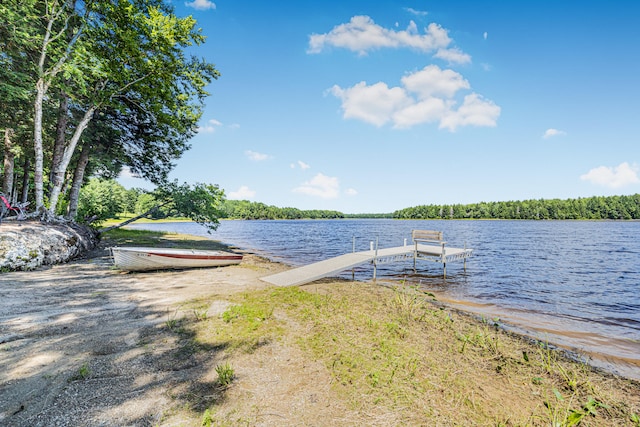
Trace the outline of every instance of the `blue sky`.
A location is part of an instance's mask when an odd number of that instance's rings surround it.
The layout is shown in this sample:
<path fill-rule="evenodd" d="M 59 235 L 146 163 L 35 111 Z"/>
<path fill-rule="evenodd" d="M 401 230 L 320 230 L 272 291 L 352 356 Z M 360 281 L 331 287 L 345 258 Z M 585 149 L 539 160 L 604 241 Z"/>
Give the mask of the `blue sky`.
<path fill-rule="evenodd" d="M 640 2 L 515 1 L 299 1 L 198 0 L 187 3 L 173 0 L 178 16 L 192 15 L 208 38 L 194 53 L 217 65 L 222 77 L 212 83 L 198 134 L 192 141 L 192 148 L 178 162 L 170 178 L 189 183 L 202 182 L 218 184 L 230 199 L 243 199 L 284 207 L 338 210 L 347 213 L 388 212 L 417 205 L 634 194 L 640 192 L 640 56 L 637 51 L 640 44 Z M 125 175 L 119 180 L 127 187 L 145 185 Z"/>

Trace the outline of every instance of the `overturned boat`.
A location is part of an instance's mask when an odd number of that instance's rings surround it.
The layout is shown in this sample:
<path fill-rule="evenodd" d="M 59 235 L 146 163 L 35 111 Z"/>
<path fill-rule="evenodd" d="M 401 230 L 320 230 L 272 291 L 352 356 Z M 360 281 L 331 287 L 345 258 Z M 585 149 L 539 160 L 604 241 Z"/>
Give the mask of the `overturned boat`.
<path fill-rule="evenodd" d="M 121 270 L 134 271 L 156 270 L 167 269 L 181 269 L 224 266 L 238 264 L 242 261 L 243 255 L 221 251 L 187 249 L 165 248 L 137 247 L 110 247 L 114 265 Z"/>

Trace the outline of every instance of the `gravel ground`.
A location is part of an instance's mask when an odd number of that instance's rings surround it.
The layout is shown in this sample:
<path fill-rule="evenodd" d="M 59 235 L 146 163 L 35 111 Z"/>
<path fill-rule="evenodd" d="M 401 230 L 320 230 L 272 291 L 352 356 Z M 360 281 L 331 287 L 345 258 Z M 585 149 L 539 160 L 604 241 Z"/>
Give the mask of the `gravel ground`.
<path fill-rule="evenodd" d="M 179 409 L 195 395 L 202 396 L 202 409 L 221 391 L 215 388 L 215 367 L 223 356 L 221 351 L 212 350 L 182 358 L 174 357 L 179 348 L 175 334 L 168 333 L 165 325 L 168 319 L 188 315 L 184 304 L 196 298 L 215 295 L 207 316 L 220 315 L 227 306 L 224 295 L 267 286 L 258 278 L 286 268 L 247 253 L 241 265 L 217 268 L 141 273 L 123 273 L 113 268 L 105 248 L 97 250 L 88 258 L 33 271 L 0 273 L 0 426 L 41 426 L 192 425 Z M 279 343 L 262 349 L 263 355 L 254 355 L 252 362 L 233 361 L 239 378 L 247 378 L 247 383 L 240 380 L 234 390 L 226 391 L 259 407 L 276 408 L 257 412 L 278 414 L 272 422 L 279 423 L 292 409 L 274 390 L 304 386 L 309 398 L 306 405 L 303 401 L 290 417 L 305 419 L 302 414 L 317 415 L 310 407 L 328 401 L 328 376 L 317 366 L 304 380 L 293 374 L 274 383 L 273 370 L 286 373 L 296 351 Z M 255 363 L 261 356 L 268 362 L 262 366 Z M 267 382 L 260 381 L 260 375 L 270 376 Z M 268 393 L 264 384 L 270 384 Z"/>

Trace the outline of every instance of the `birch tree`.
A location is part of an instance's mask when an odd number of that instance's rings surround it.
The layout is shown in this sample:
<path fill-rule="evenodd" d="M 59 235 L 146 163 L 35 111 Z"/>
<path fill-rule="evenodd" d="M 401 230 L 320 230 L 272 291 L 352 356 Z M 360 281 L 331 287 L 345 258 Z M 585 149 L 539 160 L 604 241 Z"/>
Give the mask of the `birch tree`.
<path fill-rule="evenodd" d="M 128 121 L 129 128 L 121 128 L 121 136 L 139 132 L 145 136 L 136 146 L 130 144 L 125 160 L 132 164 L 132 169 L 160 180 L 165 179 L 173 161 L 188 147 L 187 139 L 193 135 L 206 93 L 205 87 L 219 75 L 214 66 L 200 59 L 185 56 L 185 48 L 205 42 L 192 17 L 180 18 L 174 15 L 170 6 L 161 0 L 27 0 L 21 1 L 9 0 L 0 4 L 0 14 L 13 20 L 3 28 L 22 34 L 16 41 L 17 48 L 6 51 L 6 58 L 24 61 L 23 70 L 32 84 L 33 102 L 33 128 L 35 208 L 47 216 L 55 214 L 69 167 L 85 131 L 96 115 L 107 109 L 138 118 L 138 122 Z M 54 145 L 49 178 L 48 208 L 45 205 L 45 141 Z M 45 126 L 46 104 L 58 100 L 58 118 L 47 123 L 57 123 L 56 130 L 50 134 Z M 0 61 L 5 58 L 4 50 L 0 56 Z M 160 158 L 151 158 L 156 153 Z"/>
<path fill-rule="evenodd" d="M 82 77 L 73 79 L 80 84 L 79 96 L 71 97 L 75 103 L 84 107 L 84 111 L 64 149 L 62 157 L 52 172 L 52 188 L 49 197 L 49 212 L 54 215 L 64 176 L 82 134 L 97 111 L 107 106 L 123 113 L 144 112 L 145 124 L 166 125 L 167 137 L 176 132 L 192 135 L 201 113 L 201 104 L 207 93 L 204 88 L 213 79 L 218 77 L 218 72 L 212 65 L 200 60 L 185 57 L 184 51 L 186 47 L 204 42 L 204 38 L 195 27 L 196 22 L 191 17 L 178 18 L 161 4 L 155 5 L 150 1 L 136 3 L 124 1 L 114 3 L 107 1 L 94 4 L 95 14 L 102 19 L 98 22 L 87 26 L 84 30 L 91 43 L 81 52 L 93 66 Z"/>

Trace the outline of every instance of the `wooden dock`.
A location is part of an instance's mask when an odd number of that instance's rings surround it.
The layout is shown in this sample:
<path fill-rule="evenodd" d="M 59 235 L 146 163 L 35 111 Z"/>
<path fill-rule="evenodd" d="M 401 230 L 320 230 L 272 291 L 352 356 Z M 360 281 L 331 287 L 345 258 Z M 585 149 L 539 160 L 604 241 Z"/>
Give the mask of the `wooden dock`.
<path fill-rule="evenodd" d="M 472 249 L 451 248 L 438 245 L 415 244 L 397 247 L 349 253 L 311 264 L 261 278 L 262 281 L 279 286 L 294 286 L 306 284 L 322 278 L 328 277 L 363 264 L 369 263 L 373 264 L 374 270 L 373 280 L 376 280 L 376 265 L 412 259 L 414 260 L 414 271 L 418 260 L 425 260 L 442 263 L 446 274 L 446 263 L 456 261 L 464 261 L 466 266 L 466 259 L 472 255 Z"/>

